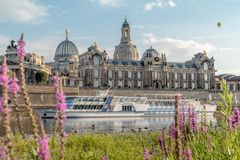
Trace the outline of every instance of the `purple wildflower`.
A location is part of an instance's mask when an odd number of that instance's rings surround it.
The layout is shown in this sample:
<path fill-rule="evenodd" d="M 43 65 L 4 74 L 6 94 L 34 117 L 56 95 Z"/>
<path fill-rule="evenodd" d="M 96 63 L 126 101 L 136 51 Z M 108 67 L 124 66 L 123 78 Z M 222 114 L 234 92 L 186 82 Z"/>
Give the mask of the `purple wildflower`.
<path fill-rule="evenodd" d="M 109 160 L 108 154 L 107 154 L 103 156 L 102 159 L 103 160 Z"/>
<path fill-rule="evenodd" d="M 182 134 L 184 130 L 184 113 L 181 111 L 179 115 L 179 128 L 181 132 Z"/>
<path fill-rule="evenodd" d="M 18 91 L 19 93 L 20 88 L 18 84 L 18 79 L 17 78 L 13 78 L 10 82 L 10 91 L 15 95 L 17 95 Z"/>
<path fill-rule="evenodd" d="M 158 139 L 158 140 L 161 150 L 164 151 L 164 147 L 163 142 L 160 136 Z"/>
<path fill-rule="evenodd" d="M 191 152 L 190 148 L 186 148 L 185 155 L 185 159 L 188 160 L 192 160 Z"/>
<path fill-rule="evenodd" d="M 58 76 L 53 76 L 52 80 L 53 80 L 54 83 L 52 84 L 56 87 L 59 87 L 60 79 L 60 77 Z"/>
<path fill-rule="evenodd" d="M 191 108 L 189 104 L 188 109 L 188 119 L 190 123 L 191 115 Z"/>
<path fill-rule="evenodd" d="M 23 39 L 23 34 L 22 34 L 20 39 L 18 41 L 18 46 L 17 53 L 19 57 L 25 57 L 26 55 L 25 48 L 24 50 L 25 42 Z"/>
<path fill-rule="evenodd" d="M 192 112 L 190 118 L 191 118 L 190 121 L 190 127 L 193 132 L 196 128 L 196 116 L 194 112 Z"/>
<path fill-rule="evenodd" d="M 6 155 L 7 148 L 5 146 L 1 146 L 0 149 L 0 159 L 2 160 L 6 160 L 7 158 L 7 153 Z"/>
<path fill-rule="evenodd" d="M 56 76 L 54 76 L 53 79 L 54 84 L 56 92 L 56 96 L 55 94 L 56 100 L 56 109 L 59 113 L 58 114 L 58 123 L 60 131 L 60 155 L 59 159 L 63 159 L 64 142 L 65 134 L 64 130 L 64 126 L 65 112 L 67 108 L 65 98 L 65 96 L 62 90 L 60 82 L 60 77 Z"/>
<path fill-rule="evenodd" d="M 0 112 L 4 111 L 3 110 L 3 106 L 2 97 L 0 95 Z"/>
<path fill-rule="evenodd" d="M 39 146 L 39 150 L 38 154 L 40 158 L 40 160 L 49 160 L 50 158 L 50 152 L 48 143 L 48 139 L 47 135 L 43 135 L 43 137 L 39 137 L 38 142 Z"/>
<path fill-rule="evenodd" d="M 173 140 L 175 139 L 175 125 L 176 124 L 172 123 L 169 128 L 169 131 L 170 139 Z"/>
<path fill-rule="evenodd" d="M 144 147 L 143 155 L 143 159 L 146 160 L 150 160 L 151 156 L 150 152 L 146 149 Z"/>
<path fill-rule="evenodd" d="M 192 110 L 190 106 L 188 108 L 188 116 L 189 126 L 192 132 L 193 131 L 196 129 L 196 116 L 194 110 L 193 112 L 193 108 Z"/>
<path fill-rule="evenodd" d="M 235 107 L 232 113 L 233 114 L 228 117 L 228 122 L 231 127 L 234 128 L 240 123 L 240 109 L 236 108 Z"/>
<path fill-rule="evenodd" d="M 0 74 L 1 72 L 0 77 L 0 85 L 4 85 L 6 88 L 8 85 L 8 70 L 7 66 L 0 66 Z"/>

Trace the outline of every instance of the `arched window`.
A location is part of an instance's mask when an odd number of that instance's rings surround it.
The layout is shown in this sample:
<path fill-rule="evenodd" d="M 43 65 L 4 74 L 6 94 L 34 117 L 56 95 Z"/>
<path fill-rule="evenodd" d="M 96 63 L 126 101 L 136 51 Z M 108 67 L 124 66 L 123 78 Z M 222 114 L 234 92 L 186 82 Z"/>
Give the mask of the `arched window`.
<path fill-rule="evenodd" d="M 208 64 L 209 63 L 205 62 L 204 61 L 203 68 L 205 71 L 208 70 Z"/>
<path fill-rule="evenodd" d="M 100 63 L 100 58 L 98 56 L 94 56 L 93 59 L 94 66 L 95 65 L 99 65 Z"/>
<path fill-rule="evenodd" d="M 124 36 L 126 37 L 124 38 L 127 38 L 128 30 L 125 30 Z"/>

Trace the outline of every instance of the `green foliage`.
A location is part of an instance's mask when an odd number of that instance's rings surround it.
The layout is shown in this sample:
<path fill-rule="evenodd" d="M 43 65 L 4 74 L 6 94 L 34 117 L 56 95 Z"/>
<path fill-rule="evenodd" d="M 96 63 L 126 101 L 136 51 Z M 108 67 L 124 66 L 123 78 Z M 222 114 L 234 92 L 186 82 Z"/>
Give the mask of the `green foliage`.
<path fill-rule="evenodd" d="M 14 72 L 11 70 L 8 71 L 8 76 L 12 78 L 14 77 Z"/>
<path fill-rule="evenodd" d="M 222 99 L 222 101 L 220 101 L 217 103 L 219 107 L 219 112 L 221 116 L 220 123 L 222 125 L 226 125 L 227 123 L 227 118 L 231 115 L 233 107 L 232 109 L 232 106 L 233 96 L 229 89 L 225 80 L 220 83 L 220 85 L 221 93 L 219 94 Z"/>
<path fill-rule="evenodd" d="M 35 75 L 35 79 L 37 83 L 41 83 L 39 82 L 46 83 L 48 81 L 49 77 L 49 76 L 46 72 L 38 71 L 37 71 Z"/>
<path fill-rule="evenodd" d="M 166 139 L 165 146 L 167 153 L 161 150 L 158 141 L 158 137 L 162 137 L 161 132 L 156 131 L 154 132 L 118 133 L 108 134 L 90 133 L 77 135 L 75 134 L 70 134 L 66 139 L 65 144 L 64 159 L 69 160 L 99 160 L 107 151 L 110 160 L 143 160 L 143 147 L 151 151 L 151 160 L 159 160 L 163 159 L 174 160 L 176 159 L 175 147 L 175 142 L 170 140 L 169 134 L 166 134 L 165 139 Z M 183 152 L 183 159 L 186 158 L 184 154 L 186 148 L 189 147 L 192 154 L 192 159 L 221 160 L 238 160 L 240 156 L 240 126 L 238 126 L 234 129 L 229 127 L 227 121 L 228 117 L 232 112 L 232 95 L 227 87 L 226 82 L 221 83 L 222 92 L 220 95 L 224 101 L 218 103 L 220 107 L 219 112 L 222 118 L 220 126 L 213 127 L 203 123 L 198 125 L 198 129 L 192 132 L 189 132 L 189 126 L 185 125 L 185 130 L 181 137 Z M 13 142 L 14 156 L 18 159 L 26 160 L 30 159 L 34 160 L 37 159 L 36 152 L 33 148 L 36 148 L 36 141 L 31 138 L 23 139 L 21 136 L 17 135 L 13 138 Z M 57 160 L 59 156 L 59 145 L 56 136 L 53 134 L 50 138 L 50 147 L 52 160 Z M 204 132 L 201 128 L 205 128 Z"/>

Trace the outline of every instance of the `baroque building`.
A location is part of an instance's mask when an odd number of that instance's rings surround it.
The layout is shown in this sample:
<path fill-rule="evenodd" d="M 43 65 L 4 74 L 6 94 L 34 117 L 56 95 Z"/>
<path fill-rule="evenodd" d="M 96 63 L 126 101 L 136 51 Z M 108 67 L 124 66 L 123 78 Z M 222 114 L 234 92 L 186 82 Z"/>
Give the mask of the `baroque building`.
<path fill-rule="evenodd" d="M 35 79 L 35 75 L 38 71 L 48 73 L 46 74 L 51 75 L 51 67 L 45 64 L 45 60 L 43 56 L 40 56 L 35 53 L 28 53 L 25 58 L 24 60 L 24 64 L 25 74 L 26 83 L 31 84 L 32 84 L 36 83 Z M 15 45 L 15 41 L 13 40 L 12 40 L 10 45 L 8 45 L 5 55 L 1 55 L 0 58 L 0 64 L 2 64 L 3 60 L 3 56 L 6 56 L 7 60 L 8 67 L 11 72 L 15 73 L 16 77 L 19 77 L 20 72 L 19 67 L 19 58 L 17 54 L 17 45 Z"/>
<path fill-rule="evenodd" d="M 66 36 L 65 40 L 60 43 L 57 47 L 55 52 L 54 61 L 55 62 L 48 63 L 46 64 L 52 67 L 52 69 L 53 73 L 57 73 L 61 75 L 62 77 L 63 86 L 79 86 L 78 67 L 79 69 L 79 52 L 76 46 L 73 42 L 69 40 L 68 36 L 69 32 L 67 29 L 65 33 L 67 35 Z"/>
<path fill-rule="evenodd" d="M 220 83 L 218 83 L 224 80 L 226 81 L 228 89 L 233 92 L 240 91 L 240 76 L 239 76 L 232 74 L 219 74 L 221 75 L 217 75 L 215 78 L 216 86 L 215 88 L 218 90 L 220 90 Z"/>
<path fill-rule="evenodd" d="M 119 45 L 115 47 L 113 59 L 110 59 L 106 51 L 100 51 L 96 43 L 90 47 L 89 47 L 87 51 L 79 56 L 78 80 L 79 87 L 91 87 L 96 88 L 100 87 L 125 88 L 139 88 L 162 89 L 206 89 L 204 90 L 214 89 L 215 85 L 215 76 L 214 59 L 207 56 L 206 52 L 195 54 L 193 58 L 185 62 L 171 62 L 167 61 L 166 54 L 161 54 L 155 49 L 151 47 L 145 51 L 141 59 L 139 59 L 139 54 L 136 47 L 132 42 L 131 37 L 130 26 L 126 19 L 125 20 L 121 29 L 121 40 Z"/>

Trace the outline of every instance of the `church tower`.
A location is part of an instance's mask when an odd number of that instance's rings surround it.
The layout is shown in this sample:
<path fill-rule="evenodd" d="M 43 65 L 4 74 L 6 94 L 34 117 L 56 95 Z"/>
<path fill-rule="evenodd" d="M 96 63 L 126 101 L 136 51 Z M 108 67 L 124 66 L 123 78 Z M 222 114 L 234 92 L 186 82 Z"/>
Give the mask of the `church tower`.
<path fill-rule="evenodd" d="M 123 24 L 122 25 L 122 30 L 121 28 L 122 32 L 121 42 L 130 42 L 131 41 L 130 32 L 130 27 L 125 17 L 125 20 Z"/>
<path fill-rule="evenodd" d="M 115 47 L 114 55 L 113 55 L 115 60 L 137 60 L 139 59 L 139 55 L 137 50 L 136 45 L 133 45 L 131 40 L 130 27 L 129 22 L 128 24 L 126 17 L 125 20 L 123 24 L 122 23 L 121 34 L 121 38 L 120 43 L 119 45 Z"/>

